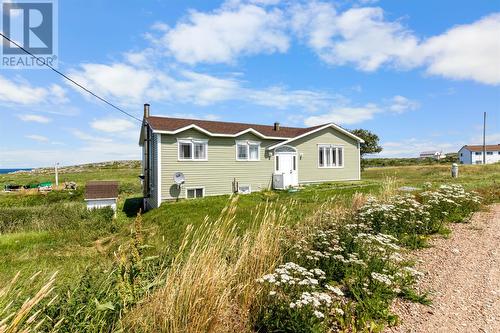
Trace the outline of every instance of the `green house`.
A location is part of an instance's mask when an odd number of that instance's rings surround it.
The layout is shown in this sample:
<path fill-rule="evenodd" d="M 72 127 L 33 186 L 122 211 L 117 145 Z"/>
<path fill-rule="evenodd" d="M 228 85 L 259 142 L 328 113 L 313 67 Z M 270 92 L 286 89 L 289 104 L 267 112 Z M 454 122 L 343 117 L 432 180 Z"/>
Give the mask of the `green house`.
<path fill-rule="evenodd" d="M 284 127 L 277 123 L 270 125 L 250 124 L 150 116 L 149 105 L 144 106 L 144 115 L 139 144 L 142 148 L 143 182 L 145 208 L 155 208 L 165 201 L 183 198 L 191 199 L 206 196 L 229 194 L 236 192 L 246 193 L 268 189 L 284 189 L 306 184 L 336 181 L 360 180 L 360 144 L 363 140 L 335 124 L 331 123 L 306 128 Z"/>

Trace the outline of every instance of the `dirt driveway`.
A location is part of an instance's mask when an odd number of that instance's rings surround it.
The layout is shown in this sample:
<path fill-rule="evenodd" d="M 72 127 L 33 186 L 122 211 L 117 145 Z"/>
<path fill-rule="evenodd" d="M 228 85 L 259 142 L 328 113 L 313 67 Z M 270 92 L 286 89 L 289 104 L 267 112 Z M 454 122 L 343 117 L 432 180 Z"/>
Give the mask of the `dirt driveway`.
<path fill-rule="evenodd" d="M 417 262 L 417 269 L 427 274 L 419 281 L 418 289 L 431 291 L 432 305 L 428 306 L 398 301 L 394 305 L 393 310 L 400 316 L 401 326 L 387 329 L 388 333 L 401 332 L 435 333 L 464 332 L 500 332 L 500 204 L 490 206 L 490 211 L 476 213 L 470 224 L 451 224 L 452 233 L 449 239 L 437 237 L 431 242 L 432 247 L 416 251 L 412 255 Z"/>

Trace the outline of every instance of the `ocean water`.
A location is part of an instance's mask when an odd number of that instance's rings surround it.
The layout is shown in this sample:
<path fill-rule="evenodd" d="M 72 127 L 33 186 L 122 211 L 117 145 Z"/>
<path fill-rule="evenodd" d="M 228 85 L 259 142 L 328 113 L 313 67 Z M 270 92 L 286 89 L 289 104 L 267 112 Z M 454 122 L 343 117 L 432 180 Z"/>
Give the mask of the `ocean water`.
<path fill-rule="evenodd" d="M 0 174 L 5 174 L 16 171 L 21 170 L 33 170 L 29 168 L 15 168 L 13 169 L 0 169 Z"/>

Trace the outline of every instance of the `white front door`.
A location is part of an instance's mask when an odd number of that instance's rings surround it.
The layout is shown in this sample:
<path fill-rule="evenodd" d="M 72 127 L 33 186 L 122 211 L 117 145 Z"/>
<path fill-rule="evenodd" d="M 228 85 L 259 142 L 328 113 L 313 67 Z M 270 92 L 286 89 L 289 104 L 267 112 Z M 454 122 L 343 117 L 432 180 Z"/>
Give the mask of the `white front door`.
<path fill-rule="evenodd" d="M 297 157 L 297 153 L 287 152 L 281 152 L 276 154 L 275 163 L 275 172 L 283 174 L 283 186 L 286 188 L 290 186 L 297 186 L 298 184 Z"/>

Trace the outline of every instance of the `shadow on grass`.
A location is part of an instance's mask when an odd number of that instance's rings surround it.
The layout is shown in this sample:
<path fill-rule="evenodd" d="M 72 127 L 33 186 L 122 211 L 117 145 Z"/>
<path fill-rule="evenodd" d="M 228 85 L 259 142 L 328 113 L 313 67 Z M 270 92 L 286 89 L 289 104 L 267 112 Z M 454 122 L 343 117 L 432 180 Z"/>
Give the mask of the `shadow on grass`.
<path fill-rule="evenodd" d="M 139 212 L 142 207 L 142 202 L 143 198 L 141 197 L 136 197 L 134 198 L 129 198 L 125 200 L 123 208 L 123 212 L 128 216 L 126 217 L 135 217 Z"/>

